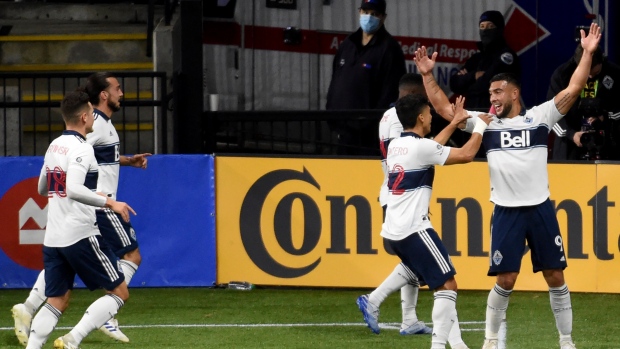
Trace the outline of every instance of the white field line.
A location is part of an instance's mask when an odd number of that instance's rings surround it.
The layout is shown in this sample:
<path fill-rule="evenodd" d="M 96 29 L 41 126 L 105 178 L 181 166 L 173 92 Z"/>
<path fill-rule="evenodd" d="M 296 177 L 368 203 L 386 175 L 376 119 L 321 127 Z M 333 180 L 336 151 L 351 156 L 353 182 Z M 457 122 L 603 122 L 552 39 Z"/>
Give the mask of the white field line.
<path fill-rule="evenodd" d="M 138 329 L 161 328 L 242 328 L 281 327 L 329 327 L 338 326 L 342 327 L 355 326 L 366 326 L 366 323 L 291 323 L 287 324 L 161 324 L 139 325 L 121 325 L 120 327 L 124 329 Z M 381 323 L 380 328 L 398 330 L 400 327 L 400 323 Z M 468 322 L 460 322 L 460 325 L 483 325 L 485 321 L 470 321 Z M 485 329 L 476 327 L 477 328 L 461 328 L 461 331 L 482 331 Z M 14 327 L 0 327 L 0 331 L 5 331 L 14 330 Z M 69 330 L 73 327 L 56 327 L 56 329 L 65 330 Z"/>

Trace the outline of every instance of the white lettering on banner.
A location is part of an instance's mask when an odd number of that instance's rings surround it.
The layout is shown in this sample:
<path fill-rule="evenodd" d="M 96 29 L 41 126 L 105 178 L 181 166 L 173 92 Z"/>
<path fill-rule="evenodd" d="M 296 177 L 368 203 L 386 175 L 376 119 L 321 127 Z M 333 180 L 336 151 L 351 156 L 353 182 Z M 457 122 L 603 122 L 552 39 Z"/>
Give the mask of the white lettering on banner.
<path fill-rule="evenodd" d="M 501 148 L 514 147 L 526 147 L 530 146 L 530 132 L 525 130 L 521 132 L 521 136 L 516 136 L 512 137 L 510 133 L 504 131 L 500 133 Z"/>
<path fill-rule="evenodd" d="M 331 43 L 330 48 L 331 49 L 337 50 L 339 46 L 339 42 L 338 37 L 334 36 Z"/>
<path fill-rule="evenodd" d="M 436 44 L 427 48 L 429 56 L 436 51 L 438 52 L 438 61 L 442 58 L 456 58 L 459 62 L 463 62 L 470 58 L 474 54 L 479 51 L 475 49 L 469 49 L 462 47 L 451 47 L 447 44 L 440 44 L 442 45 Z M 400 44 L 404 55 L 414 55 L 416 50 L 422 46 L 421 42 L 416 41 L 411 45 L 407 45 L 400 42 L 398 43 Z"/>
<path fill-rule="evenodd" d="M 441 57 L 458 58 L 460 62 L 462 62 L 470 58 L 473 54 L 477 52 L 476 50 L 469 50 L 465 48 L 450 48 L 447 44 L 442 44 L 440 48 L 439 55 Z"/>

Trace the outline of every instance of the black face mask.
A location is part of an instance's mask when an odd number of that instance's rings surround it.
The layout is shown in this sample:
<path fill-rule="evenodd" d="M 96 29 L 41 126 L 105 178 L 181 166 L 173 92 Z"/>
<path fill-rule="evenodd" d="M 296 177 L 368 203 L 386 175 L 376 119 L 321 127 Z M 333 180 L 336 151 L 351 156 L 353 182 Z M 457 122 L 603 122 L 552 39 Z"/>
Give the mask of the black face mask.
<path fill-rule="evenodd" d="M 481 41 L 484 46 L 486 46 L 500 38 L 502 36 L 502 32 L 497 28 L 492 28 L 494 29 L 490 29 L 480 30 L 480 35 Z"/>

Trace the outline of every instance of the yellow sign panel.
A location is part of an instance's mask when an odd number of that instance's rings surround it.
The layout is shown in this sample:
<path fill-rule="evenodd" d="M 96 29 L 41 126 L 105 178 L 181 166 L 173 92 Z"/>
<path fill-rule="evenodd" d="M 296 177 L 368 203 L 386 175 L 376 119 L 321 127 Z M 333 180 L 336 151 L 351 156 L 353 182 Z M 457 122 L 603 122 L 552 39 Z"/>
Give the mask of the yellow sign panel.
<path fill-rule="evenodd" d="M 382 175 L 379 160 L 262 158 L 250 157 L 216 157 L 216 186 L 218 281 L 244 280 L 263 285 L 321 286 L 336 287 L 376 287 L 393 269 L 400 260 L 388 252 L 381 237 L 382 211 L 378 198 Z M 608 231 L 607 227 L 618 226 L 616 209 L 608 198 L 617 196 L 620 186 L 612 187 L 620 172 L 610 165 L 549 165 L 552 199 L 556 206 L 569 264 L 566 276 L 571 291 L 620 292 L 620 283 L 604 276 L 618 273 L 618 232 Z M 431 220 L 447 248 L 457 271 L 457 281 L 460 289 L 491 289 L 495 279 L 486 275 L 489 265 L 490 223 L 493 206 L 489 201 L 489 181 L 486 161 L 463 165 L 437 167 L 430 208 Z M 532 273 L 530 254 L 526 252 L 516 289 L 525 290 L 548 290 L 542 275 Z M 608 221 L 603 229 L 601 219 L 604 214 Z"/>

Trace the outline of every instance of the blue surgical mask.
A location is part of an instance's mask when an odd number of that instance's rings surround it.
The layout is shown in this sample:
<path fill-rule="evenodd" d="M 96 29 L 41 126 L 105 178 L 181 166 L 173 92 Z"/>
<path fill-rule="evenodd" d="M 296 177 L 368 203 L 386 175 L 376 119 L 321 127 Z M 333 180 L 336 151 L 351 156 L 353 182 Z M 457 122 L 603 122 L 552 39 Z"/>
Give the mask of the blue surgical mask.
<path fill-rule="evenodd" d="M 376 32 L 380 25 L 380 19 L 376 17 L 369 14 L 361 14 L 360 17 L 360 26 L 364 32 L 371 34 L 375 32 Z"/>

